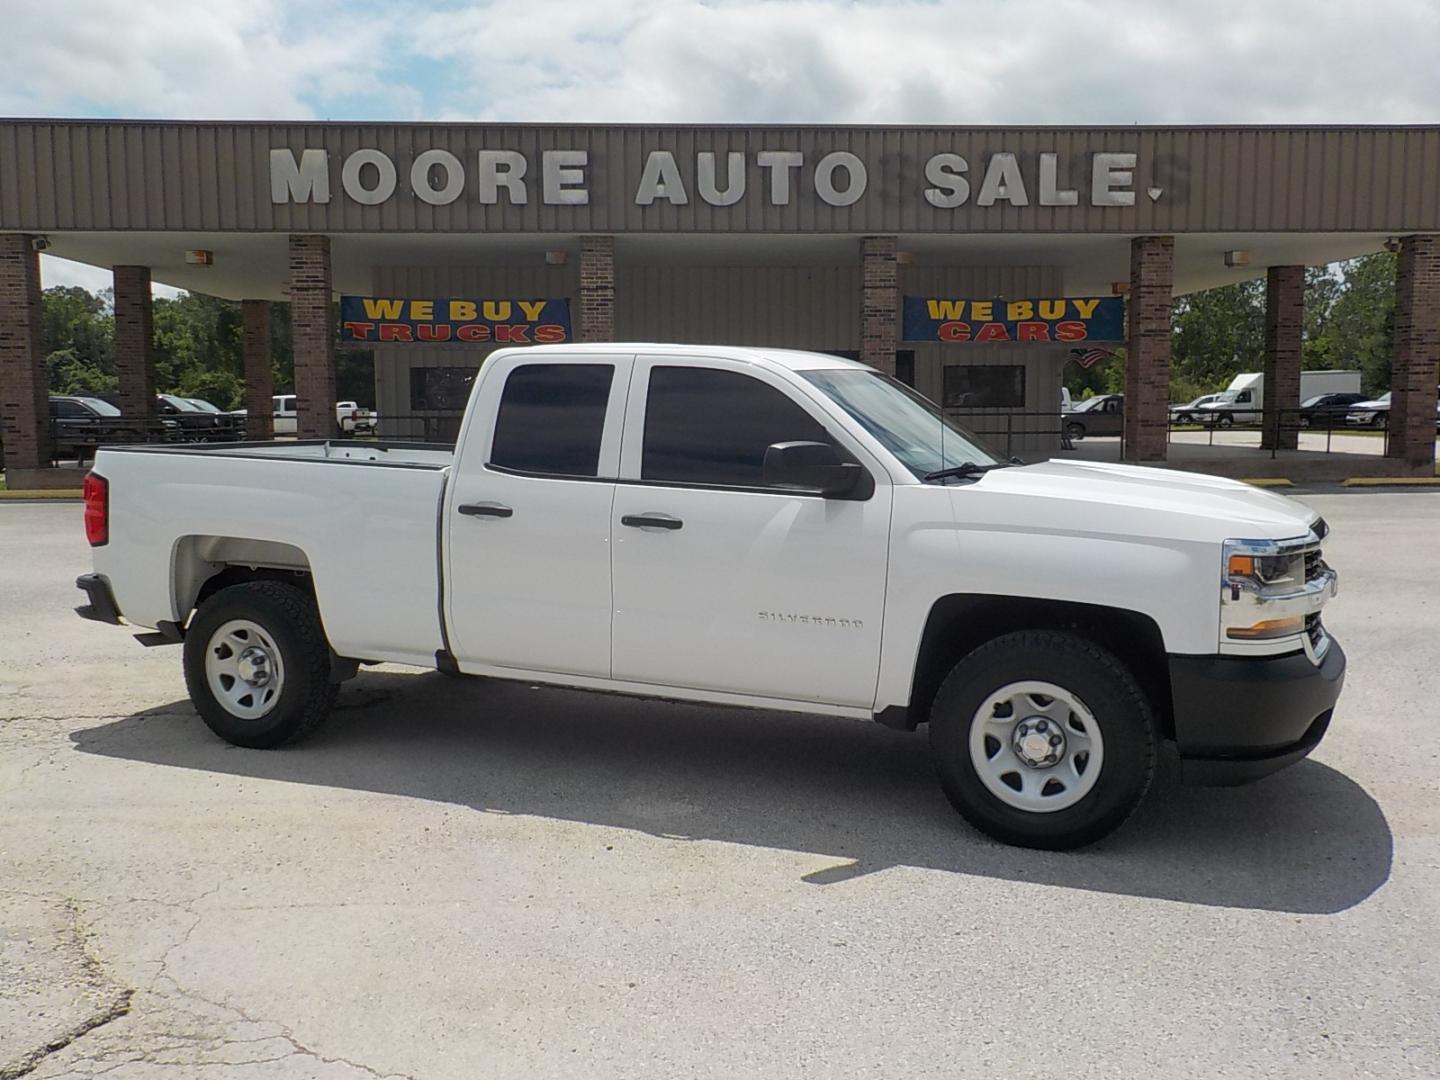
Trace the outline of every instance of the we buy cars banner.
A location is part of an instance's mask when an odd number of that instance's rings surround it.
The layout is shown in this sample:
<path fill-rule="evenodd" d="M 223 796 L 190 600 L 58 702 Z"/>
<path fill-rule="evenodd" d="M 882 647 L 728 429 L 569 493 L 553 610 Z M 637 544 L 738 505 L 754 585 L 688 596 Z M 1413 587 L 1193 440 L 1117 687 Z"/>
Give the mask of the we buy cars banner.
<path fill-rule="evenodd" d="M 439 342 L 529 344 L 561 343 L 572 340 L 569 299 L 478 299 L 460 298 L 438 299 L 393 298 L 345 295 L 340 299 L 341 341 L 349 342 L 384 343 Z"/>
<path fill-rule="evenodd" d="M 990 342 L 1116 342 L 1124 340 L 1124 302 L 1120 297 L 1080 298 L 965 299 L 905 295 L 903 302 L 905 342 L 977 343 Z"/>

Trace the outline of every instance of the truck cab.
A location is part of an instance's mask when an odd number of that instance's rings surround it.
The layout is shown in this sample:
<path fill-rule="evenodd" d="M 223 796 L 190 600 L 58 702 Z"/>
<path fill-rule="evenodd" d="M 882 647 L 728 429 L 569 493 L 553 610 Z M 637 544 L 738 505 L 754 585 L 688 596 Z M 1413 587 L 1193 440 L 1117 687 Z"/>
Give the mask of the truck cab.
<path fill-rule="evenodd" d="M 1069 848 L 1103 837 L 1127 817 L 1150 783 L 1158 742 L 1174 741 L 1191 778 L 1225 783 L 1253 779 L 1304 757 L 1326 732 L 1343 679 L 1344 655 L 1319 618 L 1338 580 L 1320 555 L 1326 525 L 1304 505 L 1230 480 L 1113 464 L 1006 461 L 912 389 L 865 365 L 821 354 L 711 346 L 596 344 L 503 349 L 490 356 L 475 382 L 454 452 L 381 443 L 303 442 L 231 448 L 104 449 L 87 484 L 87 523 L 96 569 L 81 579 L 92 617 L 131 621 L 183 644 L 187 684 L 200 715 L 218 735 L 242 746 L 277 747 L 307 734 L 328 714 L 338 684 L 364 662 L 400 662 L 464 674 L 750 708 L 810 712 L 928 731 L 945 792 L 969 822 L 1008 843 Z M 235 490 L 268 492 L 265 503 L 230 498 Z"/>

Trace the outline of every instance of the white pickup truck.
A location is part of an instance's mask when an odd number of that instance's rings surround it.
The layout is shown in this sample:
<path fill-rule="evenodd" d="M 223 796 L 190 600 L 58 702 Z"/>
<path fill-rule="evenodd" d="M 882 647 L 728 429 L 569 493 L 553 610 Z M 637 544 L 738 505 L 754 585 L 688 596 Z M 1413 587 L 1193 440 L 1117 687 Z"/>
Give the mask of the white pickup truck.
<path fill-rule="evenodd" d="M 182 641 L 187 685 L 200 716 L 219 736 L 243 747 L 276 747 L 310 732 L 328 715 L 339 684 L 363 663 L 394 662 L 458 673 L 728 705 L 819 713 L 928 730 L 944 791 L 969 822 L 1004 842 L 1070 849 L 1105 836 L 1128 816 L 1148 787 L 1160 740 L 1176 742 L 1188 780 L 1241 783 L 1303 758 L 1324 735 L 1343 682 L 1344 654 L 1319 621 L 1337 579 L 1319 555 L 1326 524 L 1302 504 L 1225 479 L 1109 464 L 1004 462 L 915 392 L 870 368 L 825 354 L 720 347 L 604 344 L 504 349 L 490 356 L 475 383 L 455 450 L 397 444 L 313 443 L 101 448 L 86 484 L 85 520 L 96 572 L 80 577 L 87 617 L 157 629 L 141 639 Z"/>

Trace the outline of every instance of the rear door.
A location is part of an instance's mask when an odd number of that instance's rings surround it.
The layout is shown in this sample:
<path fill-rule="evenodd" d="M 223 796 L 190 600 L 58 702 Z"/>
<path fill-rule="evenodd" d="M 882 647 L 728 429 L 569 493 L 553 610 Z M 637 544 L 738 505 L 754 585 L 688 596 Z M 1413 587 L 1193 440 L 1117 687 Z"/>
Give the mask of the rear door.
<path fill-rule="evenodd" d="M 533 357 L 522 354 L 503 355 L 487 362 L 460 440 L 442 524 L 445 547 L 445 608 L 453 652 L 465 671 L 501 673 L 516 670 L 608 677 L 610 673 L 611 566 L 610 524 L 631 355 L 549 354 Z"/>
<path fill-rule="evenodd" d="M 807 394 L 772 372 L 733 360 L 659 356 L 637 358 L 632 376 L 621 472 L 612 519 L 614 573 L 613 674 L 616 680 L 851 707 L 873 706 L 878 668 L 890 523 L 891 487 L 880 469 Z M 762 470 L 765 449 L 772 443 L 828 440 L 870 473 L 855 497 L 840 499 L 764 487 Z"/>

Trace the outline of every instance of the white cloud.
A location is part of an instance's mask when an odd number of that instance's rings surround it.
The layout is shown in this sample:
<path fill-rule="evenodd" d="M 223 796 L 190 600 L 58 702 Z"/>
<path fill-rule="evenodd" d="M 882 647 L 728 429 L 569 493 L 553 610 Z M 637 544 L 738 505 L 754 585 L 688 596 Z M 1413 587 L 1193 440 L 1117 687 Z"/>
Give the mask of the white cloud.
<path fill-rule="evenodd" d="M 346 17 L 358 4 L 325 1 L 289 5 L 280 0 L 212 3 L 193 0 L 68 0 L 63 13 L 35 0 L 20 0 L 19 11 L 7 9 L 4 24 L 9 60 L 0 87 L 0 112 L 14 115 L 206 118 L 305 118 L 323 114 L 326 103 L 371 96 L 388 90 L 379 72 L 385 44 L 395 30 L 386 20 Z M 389 88 L 408 101 L 408 90 Z"/>
<path fill-rule="evenodd" d="M 113 287 L 113 276 L 110 270 L 48 255 L 42 254 L 40 258 L 41 268 L 41 283 L 43 288 L 62 286 L 79 286 L 95 294 Z M 173 298 L 179 295 L 181 290 L 157 282 L 152 284 L 152 296 L 164 298 Z"/>
<path fill-rule="evenodd" d="M 840 3 L 817 0 L 589 0 L 493 0 L 434 13 L 419 22 L 415 48 L 468 74 L 471 101 L 448 105 L 455 116 L 502 120 L 643 122 L 1023 124 L 1433 122 L 1440 99 L 1440 71 L 1433 54 L 1440 35 L 1440 7 L 1426 0 L 1372 0 L 1360 14 L 1352 6 L 1297 0 L 1170 4 L 1126 0 L 1013 0 L 1009 3 L 941 2 Z"/>
<path fill-rule="evenodd" d="M 416 0 L 255 0 L 199 3 L 194 0 L 69 0 L 62 15 L 39 0 L 11 0 L 4 23 L 10 62 L 0 78 L 0 114 L 247 118 L 409 118 L 579 122 L 884 123 L 970 124 L 1434 122 L 1440 102 L 1440 7 L 1431 0 L 1370 0 L 1364 6 L 1303 0 L 1218 0 L 1178 4 L 1141 0 L 527 0 L 423 4 Z"/>

